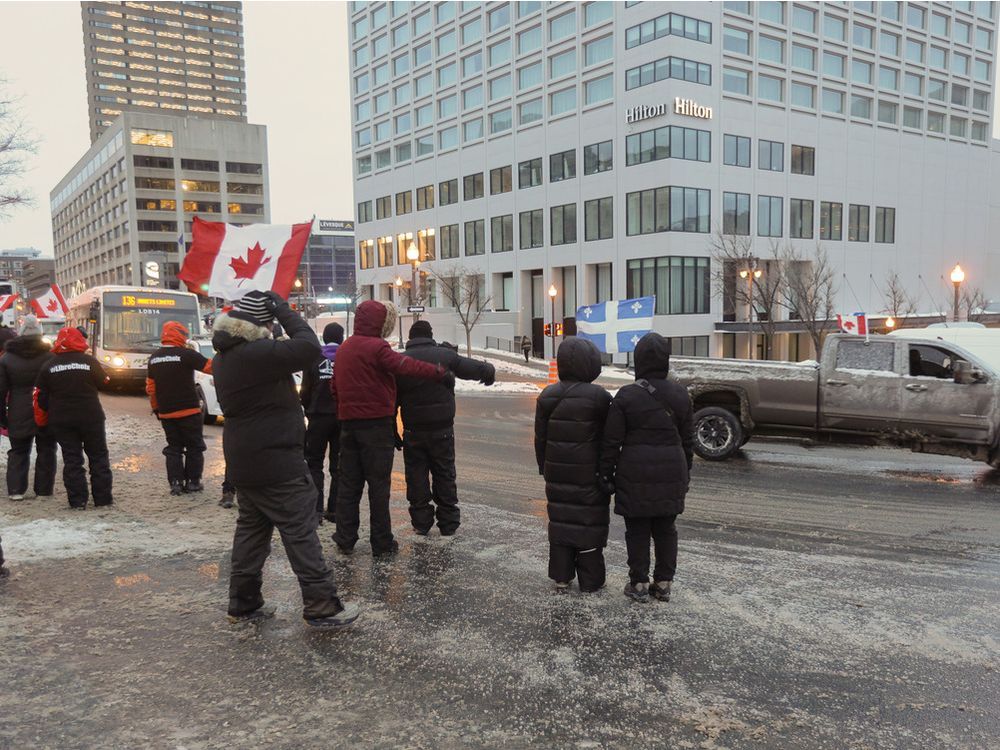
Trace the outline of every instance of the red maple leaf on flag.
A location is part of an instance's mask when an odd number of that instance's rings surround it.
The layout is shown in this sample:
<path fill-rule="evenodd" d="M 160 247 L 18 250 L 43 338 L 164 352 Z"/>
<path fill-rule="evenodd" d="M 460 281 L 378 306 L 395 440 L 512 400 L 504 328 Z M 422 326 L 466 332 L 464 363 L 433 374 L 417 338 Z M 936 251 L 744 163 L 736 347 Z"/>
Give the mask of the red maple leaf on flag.
<path fill-rule="evenodd" d="M 46 309 L 51 312 L 56 312 L 59 308 L 57 300 L 53 298 L 48 303 L 46 306 Z"/>
<path fill-rule="evenodd" d="M 261 267 L 271 261 L 270 257 L 264 258 L 265 250 L 261 248 L 258 241 L 252 248 L 248 248 L 246 259 L 238 257 L 231 260 L 230 265 L 239 284 L 244 280 L 254 278 Z"/>

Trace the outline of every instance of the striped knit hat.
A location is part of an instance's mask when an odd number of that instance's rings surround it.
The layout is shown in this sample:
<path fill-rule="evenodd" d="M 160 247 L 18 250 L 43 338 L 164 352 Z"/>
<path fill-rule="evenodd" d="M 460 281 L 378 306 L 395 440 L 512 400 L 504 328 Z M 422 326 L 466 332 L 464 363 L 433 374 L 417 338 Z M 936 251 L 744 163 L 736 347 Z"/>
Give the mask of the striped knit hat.
<path fill-rule="evenodd" d="M 235 309 L 230 315 L 237 318 L 252 322 L 260 326 L 267 326 L 273 319 L 273 315 L 270 311 L 267 302 L 267 298 L 263 292 L 254 290 L 246 294 L 243 298 L 236 302 Z"/>

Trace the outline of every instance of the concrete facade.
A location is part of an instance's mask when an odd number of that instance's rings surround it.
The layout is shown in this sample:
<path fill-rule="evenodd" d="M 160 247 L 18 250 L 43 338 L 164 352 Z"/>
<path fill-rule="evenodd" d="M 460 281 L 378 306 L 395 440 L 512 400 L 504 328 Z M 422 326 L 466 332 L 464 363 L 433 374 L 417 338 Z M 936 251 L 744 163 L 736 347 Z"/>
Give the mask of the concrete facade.
<path fill-rule="evenodd" d="M 193 216 L 240 225 L 270 221 L 266 127 L 229 121 L 126 112 L 108 129 L 50 193 L 57 278 L 68 297 L 98 284 L 142 284 L 178 288 L 176 275 L 184 251 L 190 243 Z"/>
<path fill-rule="evenodd" d="M 416 240 L 432 287 L 434 269 L 459 266 L 480 275 L 488 307 L 517 313 L 506 336 L 537 332 L 552 316 L 545 289 L 558 287 L 556 319 L 573 317 L 576 305 L 657 293 L 656 331 L 675 338 L 675 351 L 731 355 L 747 351 L 746 312 L 715 287 L 721 270 L 712 259 L 715 233 L 745 233 L 752 253 L 763 262 L 788 245 L 808 256 L 820 243 L 836 266 L 838 310 L 883 313 L 886 278 L 895 272 L 920 313 L 949 310 L 951 268 L 958 262 L 987 299 L 1000 297 L 1000 253 L 991 242 L 1000 221 L 1000 152 L 994 140 L 996 9 L 992 3 L 741 3 L 737 2 L 523 3 L 351 3 L 350 16 L 359 285 L 375 298 L 397 297 L 395 278 L 410 278 L 404 247 Z M 806 337 L 792 332 L 774 354 L 794 358 L 809 356 Z M 457 201 L 442 205 L 442 194 L 457 193 Z M 724 208 L 739 203 L 739 221 Z"/>

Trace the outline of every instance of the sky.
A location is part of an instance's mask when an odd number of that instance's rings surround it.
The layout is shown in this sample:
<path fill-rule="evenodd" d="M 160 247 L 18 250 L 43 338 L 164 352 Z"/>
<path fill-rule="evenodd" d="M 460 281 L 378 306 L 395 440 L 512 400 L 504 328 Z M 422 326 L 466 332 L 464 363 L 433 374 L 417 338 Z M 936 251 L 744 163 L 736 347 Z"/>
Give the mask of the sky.
<path fill-rule="evenodd" d="M 268 126 L 271 215 L 273 223 L 302 222 L 312 217 L 351 220 L 353 213 L 346 4 L 342 2 L 244 1 L 245 45 L 248 86 L 248 121 Z M 32 207 L 19 209 L 0 221 L 0 249 L 34 246 L 51 256 L 52 240 L 48 193 L 89 148 L 81 11 L 79 2 L 0 2 L 0 79 L 7 79 L 7 93 L 19 98 L 20 113 L 38 139 L 37 154 L 29 158 L 30 169 L 24 182 L 36 199 Z"/>

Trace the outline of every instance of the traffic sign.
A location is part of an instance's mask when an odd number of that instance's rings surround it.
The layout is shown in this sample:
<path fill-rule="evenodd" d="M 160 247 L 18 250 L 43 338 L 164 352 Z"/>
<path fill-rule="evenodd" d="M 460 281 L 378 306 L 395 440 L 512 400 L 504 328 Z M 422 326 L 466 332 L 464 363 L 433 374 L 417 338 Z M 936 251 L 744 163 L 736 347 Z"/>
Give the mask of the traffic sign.
<path fill-rule="evenodd" d="M 425 312 L 425 306 L 413 306 L 408 306 L 407 311 L 410 313 L 421 313 Z"/>

